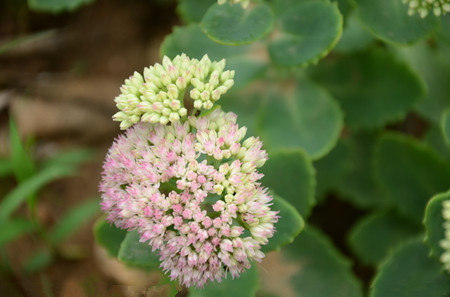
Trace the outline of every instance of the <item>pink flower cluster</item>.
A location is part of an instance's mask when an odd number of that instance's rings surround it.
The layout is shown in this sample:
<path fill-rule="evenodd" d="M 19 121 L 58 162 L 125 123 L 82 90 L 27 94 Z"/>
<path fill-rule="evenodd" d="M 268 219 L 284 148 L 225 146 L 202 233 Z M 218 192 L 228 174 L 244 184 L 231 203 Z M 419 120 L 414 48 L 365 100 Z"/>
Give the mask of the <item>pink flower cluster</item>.
<path fill-rule="evenodd" d="M 251 136 L 244 141 L 246 127 L 239 128 L 236 122 L 236 115 L 217 109 L 205 117 L 189 117 L 185 123 L 177 122 L 170 125 L 153 124 L 141 122 L 128 129 L 125 134 L 118 137 L 108 153 L 100 187 L 102 194 L 102 209 L 109 214 L 107 219 L 123 229 L 138 230 L 142 242 L 149 242 L 154 251 L 158 249 L 162 268 L 172 280 L 177 279 L 186 286 L 202 286 L 209 280 L 221 281 L 229 272 L 233 278 L 250 267 L 252 261 L 260 261 L 264 256 L 260 249 L 274 233 L 274 224 L 278 219 L 277 212 L 270 210 L 272 197 L 258 181 L 263 175 L 256 170 L 267 161 L 267 155 L 258 139 Z"/>

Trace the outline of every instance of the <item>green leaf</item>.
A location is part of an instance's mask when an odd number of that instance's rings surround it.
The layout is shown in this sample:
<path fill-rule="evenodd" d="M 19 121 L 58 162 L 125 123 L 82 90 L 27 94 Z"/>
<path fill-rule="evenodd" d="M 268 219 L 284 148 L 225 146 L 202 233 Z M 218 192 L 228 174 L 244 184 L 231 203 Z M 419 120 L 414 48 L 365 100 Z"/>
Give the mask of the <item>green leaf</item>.
<path fill-rule="evenodd" d="M 342 32 L 342 17 L 337 7 L 336 3 L 332 3 L 328 1 L 312 0 L 310 1 L 299 1 L 292 5 L 281 14 L 279 16 L 280 25 L 275 38 L 269 45 L 269 53 L 273 61 L 278 64 L 286 66 L 305 65 L 316 62 L 321 58 L 327 55 L 329 51 L 333 48 L 339 39 Z"/>
<path fill-rule="evenodd" d="M 99 243 L 102 247 L 106 249 L 110 256 L 114 257 L 118 257 L 120 246 L 126 235 L 127 231 L 116 227 L 112 224 L 107 222 L 104 218 L 99 218 L 95 223 L 93 229 L 94 235 L 97 243 Z"/>
<path fill-rule="evenodd" d="M 224 280 L 220 283 L 215 282 L 211 282 L 207 284 L 202 288 L 197 288 L 193 287 L 189 289 L 189 297 L 227 297 L 231 296 L 236 297 L 254 297 L 258 288 L 259 284 L 259 277 L 258 272 L 254 264 L 251 268 L 245 271 L 237 278 L 233 279 L 228 275 L 227 279 Z"/>
<path fill-rule="evenodd" d="M 264 273 L 261 274 L 262 280 L 263 291 L 270 296 L 279 297 L 291 296 L 294 297 L 322 297 L 326 296 L 341 297 L 363 297 L 361 285 L 352 273 L 351 263 L 339 253 L 327 237 L 318 230 L 308 227 L 295 240 L 292 244 L 283 248 L 280 254 L 273 253 L 268 255 L 269 264 L 265 268 L 265 262 L 262 263 Z"/>
<path fill-rule="evenodd" d="M 8 243 L 25 234 L 35 230 L 35 224 L 27 219 L 20 218 L 16 218 L 5 222 L 1 225 L 0 240 L 0 249 L 4 245 Z"/>
<path fill-rule="evenodd" d="M 374 39 L 372 35 L 362 28 L 361 24 L 357 20 L 354 16 L 354 13 L 346 19 L 346 24 L 341 38 L 337 44 L 334 50 L 340 53 L 349 53 L 353 52 L 367 48 L 370 43 L 373 43 Z"/>
<path fill-rule="evenodd" d="M 390 256 L 380 267 L 377 275 L 371 287 L 369 297 L 442 297 L 449 296 L 450 292 L 450 284 L 449 277 L 441 272 L 439 263 L 434 259 L 428 257 L 428 249 L 422 242 L 422 237 L 403 246 Z"/>
<path fill-rule="evenodd" d="M 444 201 L 450 200 L 450 190 L 449 192 L 441 193 L 436 195 L 428 202 L 425 213 L 424 222 L 426 230 L 426 236 L 425 240 L 431 249 L 431 253 L 434 257 L 439 258 L 445 250 L 440 246 L 439 242 L 445 238 L 445 233 L 444 224 L 445 220 L 443 216 L 443 205 L 442 205 Z"/>
<path fill-rule="evenodd" d="M 150 269 L 159 267 L 159 256 L 154 252 L 152 252 L 152 247 L 147 243 L 143 243 L 139 241 L 140 237 L 138 231 L 134 230 L 135 231 L 129 231 L 126 235 L 120 246 L 118 254 L 118 259 L 128 265 L 142 268 L 146 269 Z"/>
<path fill-rule="evenodd" d="M 93 154 L 92 150 L 88 149 L 75 149 L 73 150 L 61 152 L 51 157 L 44 162 L 43 167 L 56 166 L 75 166 L 79 164 L 89 160 L 92 158 Z"/>
<path fill-rule="evenodd" d="M 440 155 L 443 157 L 450 163 L 450 149 L 448 143 L 445 141 L 443 133 L 441 128 L 434 124 L 431 124 L 431 125 L 426 133 L 423 138 L 423 142 L 434 150 Z"/>
<path fill-rule="evenodd" d="M 285 150 L 270 152 L 269 159 L 266 163 L 260 170 L 264 175 L 261 181 L 262 184 L 272 190 L 292 204 L 303 217 L 307 217 L 311 212 L 311 210 L 315 203 L 314 191 L 315 183 L 315 172 L 310 159 L 303 151 L 298 150 Z"/>
<path fill-rule="evenodd" d="M 297 211 L 291 204 L 275 194 L 272 204 L 271 209 L 280 212 L 278 213 L 279 219 L 275 225 L 276 231 L 273 237 L 269 239 L 269 243 L 267 245 L 263 246 L 261 250 L 265 253 L 275 250 L 279 250 L 283 246 L 293 242 L 294 238 L 299 234 L 304 227 L 304 220 Z"/>
<path fill-rule="evenodd" d="M 178 4 L 176 9 L 181 18 L 187 23 L 196 22 L 194 23 L 199 23 L 210 6 L 218 2 L 216 0 L 179 0 Z"/>
<path fill-rule="evenodd" d="M 442 157 L 438 155 L 430 148 L 417 140 L 399 134 L 391 133 L 385 133 L 378 141 L 375 151 L 375 171 L 390 201 L 401 213 L 418 222 L 422 221 L 425 207 L 429 199 L 435 194 L 448 189 L 450 177 L 450 166 Z"/>
<path fill-rule="evenodd" d="M 33 175 L 36 171 L 35 166 L 29 154 L 25 149 L 22 142 L 16 125 L 11 117 L 9 124 L 10 141 L 11 149 L 11 162 L 14 173 L 17 180 L 21 182 Z"/>
<path fill-rule="evenodd" d="M 44 248 L 44 249 L 39 250 L 26 259 L 25 264 L 24 262 L 23 270 L 28 273 L 34 273 L 40 270 L 42 270 L 49 266 L 53 260 L 53 255 L 50 250 Z"/>
<path fill-rule="evenodd" d="M 84 223 L 88 220 L 94 215 L 98 213 L 99 209 L 99 202 L 96 198 L 95 200 L 90 200 L 80 204 L 75 207 L 62 217 L 58 223 L 48 234 L 48 239 L 51 245 L 55 245 L 59 244 L 65 239 L 73 233 Z"/>
<path fill-rule="evenodd" d="M 354 163 L 357 158 L 356 150 L 354 146 L 354 143 L 342 137 L 337 144 L 329 154 L 314 163 L 316 174 L 317 185 L 316 188 L 316 199 L 319 201 L 325 198 L 328 191 L 335 191 L 342 182 L 343 178 L 349 174 L 355 167 Z"/>
<path fill-rule="evenodd" d="M 442 111 L 450 106 L 450 90 L 448 86 L 450 83 L 450 61 L 447 53 L 439 48 L 431 45 L 428 42 L 424 41 L 411 46 L 405 47 L 391 47 L 399 59 L 403 59 L 420 77 L 426 83 L 427 91 L 423 99 L 416 106 L 417 111 L 423 116 L 437 124 L 441 122 Z"/>
<path fill-rule="evenodd" d="M 0 203 L 0 224 L 8 220 L 9 216 L 27 199 L 27 197 L 35 193 L 44 186 L 49 183 L 59 178 L 65 177 L 73 173 L 70 169 L 62 167 L 50 167 L 42 170 L 18 185 L 18 186 L 6 195 Z"/>
<path fill-rule="evenodd" d="M 375 145 L 376 137 L 373 133 L 359 133 L 350 138 L 346 137 L 341 141 L 348 143 L 352 153 L 349 157 L 349 159 L 342 161 L 352 165 L 350 165 L 350 170 L 344 175 L 342 179 L 338 180 L 335 190 L 341 194 L 341 198 L 351 202 L 353 205 L 363 209 L 384 207 L 387 201 L 373 175 L 373 166 L 372 162 L 374 145 Z"/>
<path fill-rule="evenodd" d="M 92 2 L 94 0 L 28 0 L 28 4 L 31 9 L 36 11 L 43 12 L 60 13 L 66 11 L 73 11 L 77 9 L 81 6 L 85 5 Z"/>
<path fill-rule="evenodd" d="M 0 159 L 0 177 L 5 177 L 13 173 L 13 170 L 11 162 L 9 159 Z"/>
<path fill-rule="evenodd" d="M 227 60 L 226 65 L 227 69 L 235 70 L 236 74 L 234 79 L 235 83 L 233 90 L 243 87 L 260 75 L 268 64 L 254 55 L 254 47 L 246 45 L 242 46 L 233 46 L 218 44 L 207 37 L 195 23 L 184 27 L 175 27 L 173 33 L 167 36 L 164 40 L 161 46 L 161 54 L 173 58 L 177 55 L 184 53 L 192 58 L 201 59 L 203 55 L 208 54 L 211 60 L 219 61 L 225 58 Z"/>
<path fill-rule="evenodd" d="M 274 90 L 266 93 L 267 100 L 262 112 L 259 124 L 260 129 L 259 134 L 264 141 L 266 146 L 271 149 L 288 148 L 302 148 L 315 160 L 324 156 L 333 148 L 337 141 L 343 124 L 343 116 L 335 100 L 322 88 L 312 82 L 305 80 L 301 80 L 298 84 L 286 85 L 281 86 Z"/>
<path fill-rule="evenodd" d="M 349 245 L 357 256 L 366 264 L 377 266 L 386 258 L 391 251 L 406 240 L 414 238 L 423 231 L 420 225 L 414 224 L 400 217 L 394 213 L 374 213 L 361 218 L 352 229 L 349 238 Z"/>
<path fill-rule="evenodd" d="M 219 43 L 231 45 L 238 45 L 251 43 L 262 38 L 269 33 L 273 26 L 274 20 L 274 13 L 267 4 L 263 3 L 252 5 L 245 9 L 240 5 L 235 5 L 227 3 L 222 5 L 214 4 L 208 9 L 202 20 L 201 26 L 206 34 L 213 40 Z"/>
<path fill-rule="evenodd" d="M 406 65 L 398 61 L 385 50 L 373 50 L 372 51 L 345 56 L 339 59 L 328 59 L 312 75 L 331 92 L 339 102 L 345 114 L 345 121 L 351 128 L 368 129 L 380 128 L 387 124 L 403 119 L 407 112 L 424 96 L 424 89 L 420 80 Z"/>
<path fill-rule="evenodd" d="M 383 40 L 394 43 L 401 44 L 410 44 L 427 37 L 431 32 L 437 23 L 437 19 L 432 14 L 423 19 L 417 15 L 409 16 L 407 12 L 408 8 L 407 4 L 402 3 L 402 0 L 357 0 L 357 15 L 360 20 L 374 35 Z"/>
<path fill-rule="evenodd" d="M 446 143 L 450 145 L 450 109 L 447 109 L 442 115 L 441 126 L 442 132 Z"/>

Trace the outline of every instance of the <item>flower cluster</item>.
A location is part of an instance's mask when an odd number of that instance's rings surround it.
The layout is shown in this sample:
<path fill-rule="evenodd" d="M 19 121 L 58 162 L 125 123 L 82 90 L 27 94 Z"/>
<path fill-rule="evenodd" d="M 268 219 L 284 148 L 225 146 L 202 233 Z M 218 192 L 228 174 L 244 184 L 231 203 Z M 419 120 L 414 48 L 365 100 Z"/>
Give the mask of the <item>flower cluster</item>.
<path fill-rule="evenodd" d="M 157 64 L 144 69 L 143 75 L 136 72 L 121 86 L 121 94 L 115 98 L 116 105 L 119 110 L 112 118 L 116 121 L 121 121 L 120 128 L 125 129 L 140 121 L 154 123 L 166 124 L 170 122 L 175 122 L 188 115 L 183 101 L 187 87 L 192 87 L 189 94 L 196 109 L 211 109 L 213 105 L 234 83 L 234 71 L 224 71 L 225 61 L 213 62 L 205 55 L 201 60 L 191 59 L 184 54 L 177 56 L 172 60 L 165 56 L 161 64 Z"/>
<path fill-rule="evenodd" d="M 409 8 L 408 13 L 410 15 L 419 14 L 421 18 L 425 18 L 431 10 L 436 16 L 444 15 L 450 11 L 450 0 L 403 0 L 403 3 L 408 4 Z"/>
<path fill-rule="evenodd" d="M 444 224 L 445 233 L 445 237 L 440 243 L 441 247 L 446 251 L 441 255 L 441 261 L 444 265 L 445 269 L 450 273 L 450 200 L 447 200 L 443 202 L 443 217 L 445 221 Z"/>
<path fill-rule="evenodd" d="M 221 5 L 227 2 L 231 3 L 229 4 L 233 4 L 240 3 L 241 4 L 243 8 L 245 8 L 249 5 L 250 1 L 251 0 L 218 0 L 218 4 Z"/>
<path fill-rule="evenodd" d="M 260 139 L 253 137 L 245 138 L 246 128 L 236 125 L 236 115 L 216 109 L 207 115 L 200 117 L 189 116 L 186 121 L 174 122 L 170 125 L 156 124 L 141 122 L 128 129 L 125 134 L 118 137 L 109 151 L 105 162 L 100 190 L 102 194 L 102 208 L 108 215 L 106 219 L 120 228 L 138 231 L 142 242 L 147 242 L 159 253 L 162 269 L 169 274 L 172 280 L 177 279 L 186 286 L 202 286 L 209 280 L 222 280 L 229 272 L 233 278 L 250 267 L 252 261 L 260 261 L 264 256 L 260 249 L 274 233 L 274 224 L 278 219 L 277 212 L 270 210 L 272 197 L 258 181 L 263 175 L 256 170 L 268 160 Z"/>

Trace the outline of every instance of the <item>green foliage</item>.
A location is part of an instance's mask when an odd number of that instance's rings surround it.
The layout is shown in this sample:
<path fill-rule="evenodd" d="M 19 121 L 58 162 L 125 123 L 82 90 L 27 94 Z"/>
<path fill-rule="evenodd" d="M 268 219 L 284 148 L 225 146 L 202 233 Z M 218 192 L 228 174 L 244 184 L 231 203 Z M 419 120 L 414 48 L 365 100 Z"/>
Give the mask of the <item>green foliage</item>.
<path fill-rule="evenodd" d="M 159 258 L 156 253 L 152 251 L 151 246 L 147 242 L 145 243 L 139 241 L 140 239 L 139 233 L 135 230 L 127 233 L 124 239 L 120 245 L 120 248 L 118 252 L 118 259 L 128 265 L 148 269 L 153 269 L 159 267 Z"/>
<path fill-rule="evenodd" d="M 441 126 L 443 136 L 447 144 L 450 144 L 450 110 L 446 110 L 442 115 Z"/>
<path fill-rule="evenodd" d="M 43 12 L 59 13 L 67 11 L 73 11 L 77 9 L 82 6 L 92 2 L 94 0 L 28 0 L 28 4 L 31 9 L 36 11 Z"/>
<path fill-rule="evenodd" d="M 34 174 L 36 170 L 35 165 L 27 151 L 25 149 L 20 138 L 20 136 L 14 121 L 10 118 L 9 127 L 10 138 L 11 152 L 11 163 L 14 174 L 17 180 L 21 182 L 25 180 Z"/>
<path fill-rule="evenodd" d="M 201 21 L 205 13 L 211 5 L 212 5 L 218 2 L 215 0 L 180 0 L 178 2 L 177 11 L 181 18 L 187 23 L 195 22 L 198 23 Z"/>
<path fill-rule="evenodd" d="M 363 297 L 361 285 L 351 272 L 351 263 L 339 253 L 327 237 L 318 230 L 308 227 L 296 239 L 292 244 L 284 248 L 281 252 L 280 261 L 279 265 L 286 266 L 289 275 L 275 275 L 275 271 L 266 271 L 267 283 L 272 278 L 283 282 L 282 287 L 290 296 L 296 296 L 321 297 L 325 296 L 346 297 Z M 272 296 L 278 297 L 287 296 L 286 293 L 271 291 Z"/>
<path fill-rule="evenodd" d="M 189 290 L 189 297 L 208 297 L 212 296 L 219 297 L 226 297 L 230 296 L 237 297 L 252 297 L 256 296 L 256 292 L 258 288 L 259 284 L 259 279 L 258 272 L 254 264 L 251 268 L 244 272 L 237 278 L 233 279 L 229 276 L 224 280 L 220 283 L 210 283 L 204 286 L 204 288 L 193 288 Z"/>
<path fill-rule="evenodd" d="M 339 39 L 342 32 L 342 17 L 336 5 L 327 1 L 311 0 L 309 1 L 300 1 L 295 4 L 289 5 L 289 9 L 284 10 L 279 16 L 279 21 L 280 25 L 277 29 L 277 37 L 269 44 L 269 52 L 272 59 L 275 63 L 286 66 L 301 65 L 306 65 L 311 63 L 315 63 L 321 58 L 327 55 L 329 51 L 333 48 Z"/>
<path fill-rule="evenodd" d="M 375 154 L 375 167 L 376 173 L 392 205 L 396 207 L 401 213 L 418 222 L 422 221 L 426 204 L 433 195 L 448 189 L 449 185 L 450 167 L 448 163 L 431 149 L 418 141 L 400 134 L 389 133 L 382 136 L 377 144 Z"/>
<path fill-rule="evenodd" d="M 261 3 L 245 9 L 240 5 L 225 4 L 221 5 L 215 4 L 208 9 L 202 20 L 202 27 L 205 33 L 213 40 L 219 43 L 233 45 L 237 45 L 251 43 L 267 35 L 272 28 L 274 21 L 274 14 L 271 9 L 267 4 Z"/>
<path fill-rule="evenodd" d="M 425 242 L 429 245 L 431 251 L 431 255 L 438 259 L 444 251 L 440 245 L 440 241 L 445 238 L 445 234 L 443 212 L 443 201 L 450 200 L 450 192 L 444 192 L 436 195 L 428 202 L 425 213 L 424 221 L 426 232 Z"/>
<path fill-rule="evenodd" d="M 357 14 L 359 19 L 374 35 L 383 40 L 398 44 L 410 44 L 415 42 L 428 36 L 436 25 L 437 20 L 432 14 L 426 18 L 422 19 L 419 15 L 409 16 L 407 13 L 408 9 L 402 0 L 379 0 L 375 1 L 369 0 L 357 0 Z"/>
<path fill-rule="evenodd" d="M 386 258 L 391 251 L 406 240 L 417 237 L 422 231 L 420 226 L 408 221 L 394 213 L 373 213 L 362 218 L 353 228 L 350 234 L 349 243 L 356 255 L 365 263 L 370 265 L 377 266 Z"/>
<path fill-rule="evenodd" d="M 0 234 L 0 247 L 27 233 L 34 231 L 36 227 L 34 223 L 26 219 L 22 218 L 15 218 L 9 220 L 2 224 L 2 231 Z"/>
<path fill-rule="evenodd" d="M 263 140 L 267 147 L 274 149 L 287 148 L 295 148 L 300 147 L 308 153 L 314 160 L 322 157 L 329 152 L 336 143 L 342 128 L 343 116 L 337 104 L 325 89 L 307 80 L 302 80 L 297 83 L 292 83 L 285 85 L 280 85 L 266 94 L 267 96 L 259 122 L 259 134 Z"/>
<path fill-rule="evenodd" d="M 93 229 L 96 242 L 100 244 L 104 248 L 105 248 L 109 255 L 113 257 L 117 257 L 120 249 L 120 246 L 125 237 L 127 233 L 127 230 L 120 229 L 109 223 L 103 218 L 99 218 L 96 222 Z"/>
<path fill-rule="evenodd" d="M 376 277 L 371 287 L 370 297 L 441 297 L 450 295 L 450 284 L 449 277 L 442 272 L 438 262 L 428 256 L 429 251 L 426 245 L 422 241 L 422 237 L 403 246 L 390 256 L 380 267 Z"/>
<path fill-rule="evenodd" d="M 291 203 L 303 217 L 308 217 L 315 202 L 314 192 L 315 180 L 315 173 L 310 158 L 301 150 L 284 150 L 271 152 L 269 159 L 260 171 L 264 174 L 262 181 L 263 184 Z"/>

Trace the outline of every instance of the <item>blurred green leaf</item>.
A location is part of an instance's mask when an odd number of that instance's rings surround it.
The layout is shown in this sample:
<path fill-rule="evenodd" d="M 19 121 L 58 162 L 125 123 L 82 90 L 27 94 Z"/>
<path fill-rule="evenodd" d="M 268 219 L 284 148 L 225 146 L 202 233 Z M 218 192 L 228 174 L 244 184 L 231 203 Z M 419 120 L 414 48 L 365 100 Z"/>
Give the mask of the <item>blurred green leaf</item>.
<path fill-rule="evenodd" d="M 450 200 L 450 191 L 442 193 L 436 195 L 428 202 L 425 213 L 424 222 L 426 230 L 426 235 L 425 239 L 426 243 L 430 246 L 431 252 L 430 254 L 438 259 L 444 251 L 440 246 L 439 242 L 445 238 L 445 234 L 443 212 L 443 202 L 449 200 Z"/>
<path fill-rule="evenodd" d="M 139 241 L 140 237 L 138 231 L 134 230 L 135 231 L 129 231 L 126 235 L 120 246 L 118 254 L 118 259 L 126 264 L 131 266 L 138 267 L 146 269 L 156 268 L 160 266 L 159 257 L 155 252 L 152 252 L 152 248 L 147 241 L 145 244 Z"/>
<path fill-rule="evenodd" d="M 213 60 L 219 61 L 225 58 L 227 60 L 226 69 L 230 69 L 235 70 L 236 74 L 234 79 L 235 84 L 232 90 L 243 87 L 260 75 L 267 65 L 267 62 L 256 56 L 254 50 L 254 45 L 232 46 L 219 44 L 211 40 L 203 33 L 198 25 L 193 24 L 183 27 L 175 27 L 172 34 L 166 37 L 161 45 L 161 54 L 173 58 L 177 55 L 184 53 L 190 57 L 200 59 L 206 54 Z"/>
<path fill-rule="evenodd" d="M 36 11 L 43 12 L 59 13 L 67 11 L 73 11 L 77 9 L 81 6 L 85 5 L 92 2 L 94 0 L 28 0 L 28 4 L 31 9 Z"/>
<path fill-rule="evenodd" d="M 278 269 L 272 269 L 266 268 L 262 274 L 262 281 L 263 291 L 272 294 L 269 296 L 282 297 L 288 296 L 297 297 L 322 297 L 326 296 L 341 297 L 362 297 L 363 295 L 360 283 L 352 272 L 351 263 L 339 253 L 327 237 L 318 230 L 308 227 L 298 236 L 292 244 L 283 248 L 280 255 L 271 261 L 271 267 L 278 267 Z M 277 290 L 273 289 L 275 285 Z M 264 268 L 264 261 L 262 265 Z"/>
<path fill-rule="evenodd" d="M 72 209 L 60 219 L 58 223 L 48 234 L 48 239 L 51 245 L 55 245 L 59 244 L 78 229 L 84 223 L 88 220 L 94 215 L 98 213 L 99 209 L 99 202 L 96 198 L 95 200 L 90 200 L 79 204 Z"/>
<path fill-rule="evenodd" d="M 351 170 L 355 169 L 355 159 L 357 159 L 356 150 L 354 146 L 354 143 L 345 138 L 341 138 L 337 144 L 329 154 L 314 163 L 316 174 L 317 185 L 316 188 L 316 198 L 318 201 L 323 200 L 329 191 L 335 191 L 342 182 L 343 178 L 349 174 Z"/>
<path fill-rule="evenodd" d="M 118 257 L 119 249 L 120 251 L 120 246 L 126 235 L 127 231 L 116 227 L 112 224 L 108 222 L 103 218 L 99 218 L 96 222 L 93 229 L 95 238 L 97 243 L 99 243 L 102 247 L 106 249 L 109 255 L 113 257 Z"/>
<path fill-rule="evenodd" d="M 417 222 L 421 222 L 423 218 L 425 206 L 430 198 L 435 194 L 448 189 L 450 185 L 450 166 L 444 159 L 427 146 L 419 141 L 400 134 L 390 133 L 383 134 L 377 144 L 375 151 L 375 171 L 390 201 L 399 211 Z"/>
<path fill-rule="evenodd" d="M 44 186 L 49 183 L 59 178 L 65 177 L 73 173 L 70 169 L 62 167 L 49 167 L 42 170 L 18 185 L 18 186 L 6 195 L 0 203 L 0 224 L 8 220 L 9 216 L 27 199 L 27 197 L 40 190 Z"/>
<path fill-rule="evenodd" d="M 381 265 L 373 283 L 371 289 L 369 297 L 442 297 L 449 296 L 450 292 L 450 281 L 448 275 L 444 275 L 440 267 L 439 262 L 433 259 L 428 256 L 429 250 L 422 241 L 422 237 L 403 246 L 394 253 Z"/>
<path fill-rule="evenodd" d="M 49 158 L 44 162 L 43 167 L 58 166 L 62 167 L 67 166 L 75 166 L 79 164 L 89 160 L 92 158 L 93 154 L 92 150 L 88 149 L 73 149 L 75 150 L 64 151 L 57 154 Z"/>
<path fill-rule="evenodd" d="M 7 221 L 0 225 L 2 232 L 0 232 L 0 247 L 27 233 L 35 230 L 35 224 L 27 219 L 21 218 L 17 218 Z"/>
<path fill-rule="evenodd" d="M 211 282 L 207 284 L 202 288 L 197 288 L 193 287 L 189 289 L 189 297 L 227 297 L 231 296 L 236 297 L 252 297 L 256 296 L 256 292 L 258 288 L 259 284 L 259 277 L 258 272 L 254 264 L 251 268 L 245 271 L 237 278 L 233 279 L 228 275 L 227 279 L 223 280 L 221 283 L 215 282 Z"/>
<path fill-rule="evenodd" d="M 409 17 L 407 4 L 402 3 L 402 0 L 357 0 L 357 14 L 362 23 L 376 36 L 381 39 L 390 42 L 400 44 L 410 44 L 428 36 L 437 24 L 437 18 L 432 14 L 425 18 L 421 18 L 418 14 Z"/>
<path fill-rule="evenodd" d="M 376 213 L 370 214 L 359 220 L 351 230 L 349 238 L 349 245 L 357 256 L 366 264 L 377 266 L 388 256 L 390 252 L 402 243 L 410 238 L 414 238 L 423 231 L 420 225 L 414 224 L 400 217 L 394 213 Z"/>
<path fill-rule="evenodd" d="M 25 180 L 34 174 L 36 170 L 35 165 L 32 160 L 29 154 L 25 149 L 22 142 L 16 125 L 11 117 L 9 124 L 10 141 L 11 149 L 11 162 L 12 166 L 16 179 L 20 182 Z"/>
<path fill-rule="evenodd" d="M 286 66 L 305 65 L 316 62 L 321 58 L 327 55 L 330 50 L 337 44 L 342 32 L 342 16 L 339 11 L 336 4 L 328 1 L 311 0 L 309 1 L 300 1 L 292 5 L 279 16 L 280 26 L 275 38 L 269 45 L 269 53 L 273 61 L 278 64 Z"/>
<path fill-rule="evenodd" d="M 179 0 L 178 4 L 176 9 L 178 13 L 183 20 L 188 23 L 194 22 L 199 23 L 202 19 L 205 13 L 211 5 L 217 3 L 217 0 Z"/>
<path fill-rule="evenodd" d="M 343 141 L 347 142 L 351 149 L 350 159 L 343 162 L 349 162 L 346 164 L 350 164 L 350 170 L 343 177 L 343 178 L 337 181 L 336 191 L 341 194 L 341 198 L 351 202 L 353 205 L 363 209 L 384 207 L 387 201 L 375 179 L 373 172 L 374 172 L 372 161 L 373 157 L 373 152 L 376 139 L 376 135 L 372 133 L 359 133 L 350 138 L 348 137 L 343 139 Z"/>
<path fill-rule="evenodd" d="M 275 224 L 276 231 L 273 237 L 269 239 L 269 244 L 262 246 L 261 250 L 265 253 L 275 250 L 279 250 L 283 246 L 287 244 L 292 243 L 294 239 L 301 231 L 304 227 L 304 220 L 293 206 L 288 202 L 282 198 L 274 194 L 274 200 L 273 198 L 271 209 L 275 211 L 279 211 L 278 215 L 280 220 Z"/>
<path fill-rule="evenodd" d="M 273 26 L 274 22 L 274 14 L 270 7 L 264 3 L 259 3 L 244 9 L 241 5 L 235 5 L 227 3 L 220 5 L 216 3 L 209 8 L 205 14 L 202 20 L 201 26 L 206 34 L 213 40 L 219 43 L 231 45 L 238 45 L 251 43 L 262 38 L 269 33 Z"/>
<path fill-rule="evenodd" d="M 346 20 L 346 24 L 342 36 L 336 46 L 334 51 L 341 53 L 349 53 L 364 49 L 371 43 L 374 41 L 373 36 L 365 30 L 362 27 L 360 23 L 352 13 Z"/>
<path fill-rule="evenodd" d="M 440 127 L 435 124 L 431 124 L 431 125 L 428 130 L 424 136 L 422 140 L 425 144 L 429 146 L 443 157 L 450 163 L 450 149 L 449 144 L 445 141 L 443 133 L 441 127 Z"/>
<path fill-rule="evenodd" d="M 266 147 L 270 149 L 289 148 L 303 148 L 315 161 L 325 155 L 333 148 L 337 141 L 343 125 L 343 115 L 334 99 L 321 87 L 307 80 L 302 80 L 298 83 L 280 85 L 276 89 L 269 91 L 264 95 L 267 99 L 263 108 L 259 124 L 260 131 L 258 133 L 264 141 Z"/>
<path fill-rule="evenodd" d="M 0 159 L 0 177 L 5 177 L 13 173 L 13 170 L 11 162 L 9 159 Z"/>
<path fill-rule="evenodd" d="M 50 250 L 44 248 L 44 249 L 39 250 L 26 259 L 23 268 L 25 272 L 30 273 L 34 273 L 45 268 L 50 265 L 53 260 L 53 255 Z"/>
<path fill-rule="evenodd" d="M 292 204 L 303 217 L 308 217 L 315 202 L 314 192 L 315 182 L 315 172 L 310 159 L 302 150 L 295 150 L 281 150 L 270 152 L 269 159 L 266 163 L 260 170 L 264 175 L 261 181 L 262 184 L 272 190 Z"/>
<path fill-rule="evenodd" d="M 450 109 L 447 109 L 442 115 L 441 125 L 442 133 L 446 142 L 446 143 L 450 145 Z"/>
<path fill-rule="evenodd" d="M 329 59 L 315 70 L 313 76 L 331 92 L 339 102 L 345 114 L 345 122 L 352 128 L 369 129 L 380 128 L 389 123 L 403 119 L 408 111 L 423 97 L 425 91 L 421 81 L 405 64 L 398 61 L 389 52 L 382 50 L 372 50 L 372 51 L 345 56 L 339 59 Z"/>

